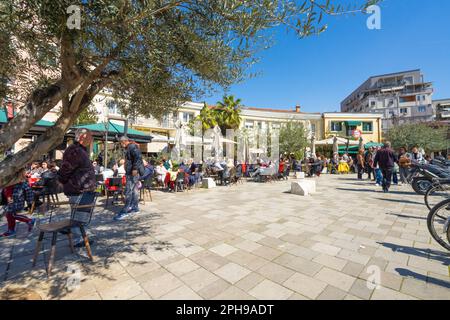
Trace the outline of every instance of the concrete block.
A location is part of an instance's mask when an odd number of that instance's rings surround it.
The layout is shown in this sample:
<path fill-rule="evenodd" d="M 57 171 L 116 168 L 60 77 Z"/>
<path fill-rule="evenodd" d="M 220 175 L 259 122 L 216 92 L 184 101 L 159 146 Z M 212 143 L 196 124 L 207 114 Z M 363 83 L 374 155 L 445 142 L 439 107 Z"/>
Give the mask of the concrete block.
<path fill-rule="evenodd" d="M 216 185 L 215 181 L 211 178 L 203 178 L 202 181 L 202 187 L 205 188 L 212 188 L 216 187 Z"/>
<path fill-rule="evenodd" d="M 314 180 L 304 180 L 300 181 L 296 181 L 291 183 L 291 193 L 303 196 L 306 196 L 312 193 L 316 192 L 316 184 Z"/>

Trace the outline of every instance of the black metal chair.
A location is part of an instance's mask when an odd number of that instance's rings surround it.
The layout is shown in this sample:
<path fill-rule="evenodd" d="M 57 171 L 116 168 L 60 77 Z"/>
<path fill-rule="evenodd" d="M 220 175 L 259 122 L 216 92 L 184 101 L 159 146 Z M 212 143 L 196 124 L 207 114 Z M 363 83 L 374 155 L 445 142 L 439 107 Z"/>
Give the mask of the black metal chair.
<path fill-rule="evenodd" d="M 140 200 L 142 200 L 145 206 L 145 197 L 146 193 L 148 193 L 150 197 L 150 201 L 152 202 L 152 196 L 151 192 L 153 177 L 153 175 L 151 175 L 146 178 L 147 179 L 141 180 L 142 186 L 140 190 Z"/>
<path fill-rule="evenodd" d="M 118 199 L 119 194 L 121 196 L 123 201 L 124 201 L 124 192 L 122 178 L 120 177 L 112 177 L 114 178 L 109 178 L 105 184 L 106 200 L 105 205 L 105 209 L 108 205 L 109 198 L 112 194 L 113 198 L 113 205 Z"/>
<path fill-rule="evenodd" d="M 65 234 L 68 236 L 69 244 L 72 254 L 75 252 L 73 244 L 72 233 L 72 228 L 79 228 L 86 248 L 87 254 L 90 260 L 93 261 L 93 258 L 88 237 L 85 230 L 85 226 L 89 224 L 92 218 L 92 215 L 95 207 L 98 194 L 94 192 L 86 192 L 79 195 L 77 202 L 72 204 L 68 202 L 63 204 L 71 204 L 70 213 L 70 218 L 38 225 L 37 228 L 39 231 L 39 236 L 33 259 L 33 267 L 35 266 L 37 257 L 38 257 L 45 233 L 52 233 L 52 240 L 49 261 L 47 271 L 49 276 L 50 276 L 56 252 L 56 246 L 57 236 L 60 232 Z"/>
<path fill-rule="evenodd" d="M 183 192 L 185 188 L 185 172 L 178 172 L 176 177 L 175 184 L 175 192 L 177 192 L 180 188 Z"/>

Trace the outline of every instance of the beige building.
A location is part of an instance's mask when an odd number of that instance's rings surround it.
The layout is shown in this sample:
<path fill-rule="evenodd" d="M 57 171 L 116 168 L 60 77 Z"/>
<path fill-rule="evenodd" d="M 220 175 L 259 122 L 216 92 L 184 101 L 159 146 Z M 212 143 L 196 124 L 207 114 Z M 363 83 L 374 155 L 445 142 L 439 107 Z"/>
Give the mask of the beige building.
<path fill-rule="evenodd" d="M 333 136 L 346 137 L 352 137 L 355 130 L 359 131 L 364 142 L 365 143 L 369 142 L 382 143 L 382 114 L 370 113 L 329 113 L 327 112 L 322 114 L 322 132 L 324 132 L 323 138 L 326 139 Z"/>

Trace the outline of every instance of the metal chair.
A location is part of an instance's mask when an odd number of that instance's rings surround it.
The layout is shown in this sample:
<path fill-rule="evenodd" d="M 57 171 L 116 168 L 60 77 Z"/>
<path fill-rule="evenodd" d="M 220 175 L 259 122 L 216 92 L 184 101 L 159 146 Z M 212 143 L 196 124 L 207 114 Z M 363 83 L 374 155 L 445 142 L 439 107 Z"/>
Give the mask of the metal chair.
<path fill-rule="evenodd" d="M 39 236 L 33 259 L 33 267 L 35 266 L 37 257 L 38 257 L 45 233 L 52 233 L 52 240 L 49 261 L 47 270 L 49 277 L 50 275 L 56 253 L 56 242 L 58 233 L 61 232 L 68 236 L 69 244 L 72 253 L 75 252 L 73 244 L 72 233 L 72 228 L 79 228 L 86 248 L 87 254 L 90 260 L 93 261 L 93 259 L 88 237 L 84 227 L 90 223 L 95 206 L 98 194 L 94 192 L 85 192 L 80 195 L 76 203 L 72 204 L 68 202 L 66 204 L 71 204 L 70 214 L 70 218 L 44 224 L 37 225 L 39 232 Z"/>
<path fill-rule="evenodd" d="M 124 201 L 123 186 L 123 179 L 120 177 L 112 177 L 114 178 L 110 178 L 105 181 L 105 188 L 106 196 L 105 209 L 108 205 L 108 201 L 111 194 L 113 195 L 113 204 L 115 203 L 114 202 L 118 197 L 120 195 L 122 196 L 122 200 Z"/>
<path fill-rule="evenodd" d="M 145 197 L 147 191 L 150 197 L 150 201 L 152 202 L 152 197 L 151 190 L 153 178 L 153 176 L 150 176 L 145 179 L 141 181 L 142 185 L 141 189 L 140 190 L 140 200 L 142 199 L 145 206 Z"/>
<path fill-rule="evenodd" d="M 185 183 L 185 172 L 178 172 L 176 177 L 175 184 L 175 192 L 177 192 L 179 188 L 183 191 L 184 191 Z"/>

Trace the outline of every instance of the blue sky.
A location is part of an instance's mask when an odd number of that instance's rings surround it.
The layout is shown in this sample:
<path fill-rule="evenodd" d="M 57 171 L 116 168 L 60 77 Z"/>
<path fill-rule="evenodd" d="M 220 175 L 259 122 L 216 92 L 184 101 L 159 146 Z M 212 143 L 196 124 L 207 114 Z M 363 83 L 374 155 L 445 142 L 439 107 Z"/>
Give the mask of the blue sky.
<path fill-rule="evenodd" d="M 381 30 L 369 30 L 366 26 L 367 15 L 354 15 L 334 17 L 328 20 L 329 29 L 322 35 L 299 40 L 292 32 L 287 34 L 283 29 L 277 32 L 275 45 L 260 54 L 261 60 L 252 71 L 262 72 L 257 77 L 231 87 L 228 93 L 242 99 L 243 105 L 248 106 L 283 109 L 292 108 L 297 104 L 301 105 L 304 112 L 340 111 L 340 102 L 359 85 L 369 77 L 373 75 L 416 69 L 421 69 L 425 79 L 434 83 L 434 99 L 450 98 L 450 0 L 385 0 L 381 5 Z M 209 103 L 213 104 L 220 100 L 224 92 L 220 91 L 202 99 Z"/>

